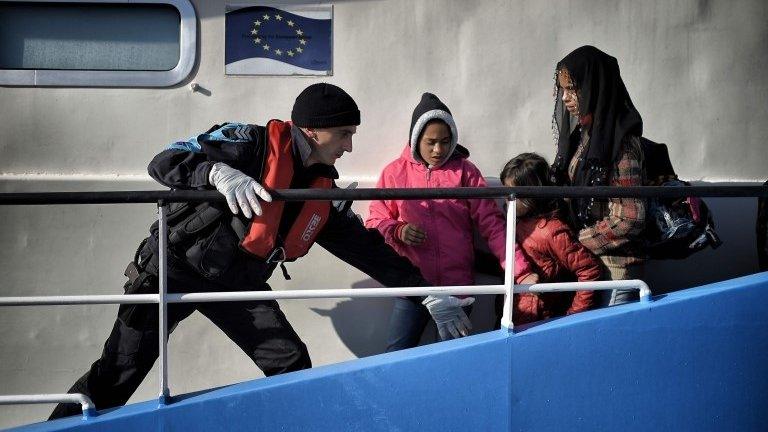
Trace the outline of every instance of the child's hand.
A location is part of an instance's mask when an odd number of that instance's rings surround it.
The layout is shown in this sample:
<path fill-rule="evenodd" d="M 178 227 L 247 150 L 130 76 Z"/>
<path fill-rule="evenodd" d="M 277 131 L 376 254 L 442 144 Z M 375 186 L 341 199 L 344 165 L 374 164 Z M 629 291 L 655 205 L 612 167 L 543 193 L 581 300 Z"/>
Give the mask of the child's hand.
<path fill-rule="evenodd" d="M 400 240 L 407 245 L 413 246 L 422 244 L 426 238 L 426 233 L 414 225 L 409 223 L 407 223 L 400 232 Z"/>
<path fill-rule="evenodd" d="M 531 273 L 520 281 L 520 284 L 535 284 L 539 282 L 539 278 L 537 274 L 535 273 Z"/>

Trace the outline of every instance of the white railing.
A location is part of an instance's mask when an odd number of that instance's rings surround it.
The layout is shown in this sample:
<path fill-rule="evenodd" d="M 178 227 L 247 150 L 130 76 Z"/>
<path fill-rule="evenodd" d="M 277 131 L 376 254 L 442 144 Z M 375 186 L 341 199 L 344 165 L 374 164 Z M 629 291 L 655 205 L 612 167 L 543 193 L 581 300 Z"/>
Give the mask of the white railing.
<path fill-rule="evenodd" d="M 55 296 L 0 297 L 0 306 L 66 305 L 81 304 L 136 304 L 157 303 L 159 310 L 159 347 L 160 377 L 159 402 L 162 406 L 170 401 L 167 346 L 168 335 L 167 320 L 167 304 L 172 303 L 190 303 L 259 300 L 309 299 L 316 298 L 354 298 L 453 295 L 505 294 L 504 310 L 501 325 L 507 331 L 512 331 L 512 293 L 589 290 L 635 289 L 640 291 L 641 301 L 647 301 L 651 294 L 647 285 L 639 280 L 560 283 L 543 283 L 531 285 L 513 285 L 514 252 L 506 253 L 504 285 L 380 288 L 276 291 L 222 292 L 167 294 L 167 233 L 166 206 L 158 202 L 159 251 L 159 294 Z M 95 415 L 95 406 L 84 394 L 43 394 L 33 395 L 0 396 L 0 404 L 47 403 L 71 402 L 82 404 L 84 419 Z M 514 251 L 516 214 L 515 197 L 511 194 L 507 208 L 506 251 Z"/>
<path fill-rule="evenodd" d="M 82 405 L 83 419 L 87 419 L 96 414 L 96 407 L 88 396 L 80 393 L 73 393 L 71 394 L 46 394 L 22 395 L 0 396 L 0 405 L 21 404 L 66 403 L 78 403 Z"/>
<path fill-rule="evenodd" d="M 410 287 L 299 290 L 283 291 L 251 291 L 167 294 L 166 303 L 192 303 L 267 300 L 352 298 L 377 298 L 440 295 L 481 295 L 506 293 L 506 285 L 474 285 L 470 286 Z M 156 304 L 160 302 L 158 294 L 125 294 L 121 295 L 56 296 L 0 297 L 0 306 L 82 305 L 87 304 Z M 650 296 L 650 292 L 646 284 L 640 280 L 612 281 L 527 284 L 514 286 L 514 293 L 557 291 L 628 289 L 639 289 L 641 298 Z"/>

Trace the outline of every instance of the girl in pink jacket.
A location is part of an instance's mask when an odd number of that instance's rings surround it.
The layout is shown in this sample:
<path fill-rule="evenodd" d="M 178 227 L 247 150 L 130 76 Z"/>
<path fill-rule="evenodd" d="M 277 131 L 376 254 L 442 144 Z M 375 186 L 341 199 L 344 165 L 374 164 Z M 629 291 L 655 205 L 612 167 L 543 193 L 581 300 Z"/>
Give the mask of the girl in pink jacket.
<path fill-rule="evenodd" d="M 378 230 L 395 250 L 419 268 L 426 280 L 435 285 L 472 285 L 474 281 L 474 259 L 473 226 L 477 228 L 503 267 L 505 256 L 505 221 L 501 211 L 492 199 L 465 199 L 451 198 L 430 200 L 391 200 L 371 202 L 366 226 Z M 410 140 L 399 157 L 383 169 L 376 188 L 422 188 L 485 187 L 486 183 L 479 169 L 467 159 L 468 151 L 458 144 L 457 128 L 449 109 L 432 93 L 424 93 L 413 114 L 410 132 Z M 430 296 L 422 304 L 419 298 L 396 298 L 390 322 L 387 352 L 416 346 L 429 319 Z M 538 280 L 520 249 L 515 249 L 515 283 L 534 283 Z M 438 327 L 442 339 L 466 335 L 471 327 L 468 320 L 462 320 L 467 328 L 449 329 L 450 333 Z M 461 299 L 461 306 L 468 306 L 474 299 Z"/>

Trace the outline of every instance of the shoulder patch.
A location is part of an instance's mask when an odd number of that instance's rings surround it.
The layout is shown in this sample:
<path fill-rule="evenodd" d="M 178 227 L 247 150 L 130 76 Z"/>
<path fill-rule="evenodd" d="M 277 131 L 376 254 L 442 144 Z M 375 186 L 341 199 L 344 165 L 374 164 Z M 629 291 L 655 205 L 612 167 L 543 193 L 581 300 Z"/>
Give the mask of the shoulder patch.
<path fill-rule="evenodd" d="M 228 138 L 233 140 L 244 141 L 254 141 L 256 137 L 256 131 L 254 127 L 250 125 L 243 124 L 239 124 L 233 128 L 225 129 L 223 130 L 223 134 Z"/>

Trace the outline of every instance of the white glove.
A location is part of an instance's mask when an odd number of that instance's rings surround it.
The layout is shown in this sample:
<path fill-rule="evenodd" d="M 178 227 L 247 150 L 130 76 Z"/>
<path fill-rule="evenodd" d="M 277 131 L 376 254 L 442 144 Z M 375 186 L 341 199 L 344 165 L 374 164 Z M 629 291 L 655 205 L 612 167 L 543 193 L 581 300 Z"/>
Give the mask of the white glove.
<path fill-rule="evenodd" d="M 429 295 L 422 303 L 428 310 L 437 325 L 438 330 L 441 340 L 447 340 L 467 336 L 472 327 L 471 323 L 462 307 L 470 305 L 475 301 L 474 297 L 469 297 L 461 299 L 453 296 L 437 296 Z"/>
<path fill-rule="evenodd" d="M 238 214 L 238 205 L 245 217 L 250 218 L 254 215 L 260 216 L 262 212 L 257 196 L 267 202 L 273 201 L 270 195 L 257 181 L 238 170 L 231 167 L 219 161 L 213 165 L 209 174 L 209 183 L 225 196 L 228 204 L 233 214 Z"/>

